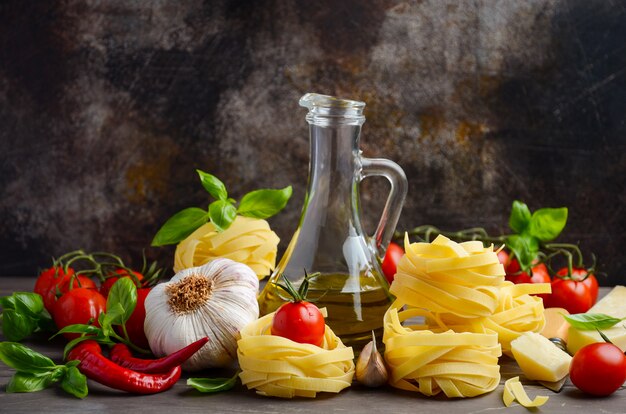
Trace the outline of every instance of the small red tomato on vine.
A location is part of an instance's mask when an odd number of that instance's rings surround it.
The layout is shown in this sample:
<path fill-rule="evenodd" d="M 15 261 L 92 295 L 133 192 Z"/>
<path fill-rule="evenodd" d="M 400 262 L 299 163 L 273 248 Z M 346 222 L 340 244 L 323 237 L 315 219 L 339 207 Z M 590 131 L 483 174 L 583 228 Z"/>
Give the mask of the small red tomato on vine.
<path fill-rule="evenodd" d="M 382 270 L 385 276 L 389 283 L 392 282 L 397 271 L 397 266 L 400 260 L 405 253 L 401 246 L 391 241 L 387 248 L 382 264 Z"/>
<path fill-rule="evenodd" d="M 593 303 L 597 301 L 599 291 L 599 287 L 597 279 L 593 273 L 581 267 L 573 267 L 572 270 L 571 277 L 572 279 L 582 283 L 587 286 L 590 292 Z M 556 275 L 562 278 L 567 278 L 568 274 L 568 267 L 564 267 L 557 271 Z"/>
<path fill-rule="evenodd" d="M 570 369 L 570 379 L 575 386 L 585 393 L 597 396 L 606 396 L 611 394 L 618 389 L 626 380 L 626 357 L 622 351 L 616 346 L 610 343 L 594 343 L 581 348 L 574 356 L 571 362 Z"/>
<path fill-rule="evenodd" d="M 74 272 L 73 268 L 68 268 L 67 274 L 62 266 L 53 266 L 42 271 L 36 281 L 33 291 L 41 296 L 43 300 L 45 308 L 47 309 L 49 313 L 52 313 L 53 308 L 56 301 L 56 286 L 63 281 L 66 276 L 72 276 Z"/>
<path fill-rule="evenodd" d="M 572 273 L 571 279 L 567 277 L 567 268 L 558 270 L 557 275 L 552 282 L 552 293 L 548 295 L 547 304 L 548 307 L 560 307 L 565 309 L 572 314 L 585 313 L 593 306 L 596 301 L 598 293 L 598 285 L 597 280 L 594 275 L 588 273 L 583 269 L 578 269 Z"/>
<path fill-rule="evenodd" d="M 320 346 L 323 344 L 325 329 L 325 323 L 324 318 L 317 306 L 305 300 L 310 277 L 306 276 L 297 292 L 288 279 L 284 277 L 285 283 L 276 285 L 293 297 L 292 301 L 284 304 L 275 312 L 271 328 L 271 334 L 287 338 L 298 343 L 306 343 Z"/>
<path fill-rule="evenodd" d="M 58 328 L 61 329 L 69 325 L 76 324 L 87 324 L 91 322 L 98 327 L 97 321 L 100 314 L 106 310 L 106 300 L 96 289 L 78 288 L 73 288 L 58 299 L 54 305 L 53 316 L 54 321 Z M 74 333 L 64 333 L 63 335 L 69 340 L 76 338 L 81 335 Z"/>

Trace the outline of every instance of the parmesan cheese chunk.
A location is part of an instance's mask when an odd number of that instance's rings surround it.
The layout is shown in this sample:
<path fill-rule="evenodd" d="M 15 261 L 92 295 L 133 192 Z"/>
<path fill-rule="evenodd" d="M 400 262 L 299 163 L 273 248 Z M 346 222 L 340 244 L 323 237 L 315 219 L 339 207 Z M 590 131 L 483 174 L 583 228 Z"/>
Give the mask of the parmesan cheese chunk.
<path fill-rule="evenodd" d="M 587 313 L 600 313 L 621 319 L 626 318 L 626 286 L 616 286 L 602 299 L 591 308 Z M 570 326 L 568 333 L 568 339 L 567 344 L 568 352 L 573 355 L 580 349 L 589 344 L 604 341 L 596 330 L 578 330 Z M 619 347 L 622 351 L 626 351 L 626 322 L 622 321 L 611 328 L 602 330 L 612 343 Z"/>
<path fill-rule="evenodd" d="M 563 351 L 542 335 L 532 332 L 528 332 L 523 334 L 511 342 L 511 348 L 515 359 L 527 378 L 533 380 L 555 382 L 565 377 L 568 373 L 570 364 L 572 357 Z"/>

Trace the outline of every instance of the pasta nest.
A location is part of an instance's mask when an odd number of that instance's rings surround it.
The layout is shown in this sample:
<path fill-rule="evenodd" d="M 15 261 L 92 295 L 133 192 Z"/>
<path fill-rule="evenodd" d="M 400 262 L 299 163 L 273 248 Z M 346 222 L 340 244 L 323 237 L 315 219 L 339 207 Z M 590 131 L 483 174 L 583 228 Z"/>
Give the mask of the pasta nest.
<path fill-rule="evenodd" d="M 259 280 L 268 275 L 275 266 L 279 239 L 277 235 L 271 230 L 266 220 L 237 216 L 229 228 L 219 233 L 213 223 L 209 222 L 201 226 L 185 239 L 178 244 L 175 252 L 174 265 L 174 271 L 178 272 L 184 269 L 203 265 L 218 258 L 227 258 L 248 265 L 256 274 Z"/>
<path fill-rule="evenodd" d="M 274 312 L 247 325 L 241 332 L 241 338 L 238 342 L 238 360 L 242 371 L 239 376 L 244 385 L 262 395 L 287 398 L 300 397 L 315 397 L 318 392 L 330 392 L 337 393 L 351 385 L 355 370 L 353 349 L 346 347 L 330 328 L 326 325 L 323 343 L 321 347 L 309 344 L 302 344 L 270 333 Z"/>
<path fill-rule="evenodd" d="M 398 264 L 398 270 L 390 289 L 397 299 L 385 316 L 385 337 L 391 343 L 386 345 L 385 357 L 390 365 L 392 373 L 391 385 L 432 395 L 442 391 L 449 397 L 470 397 L 490 391 L 499 383 L 493 371 L 498 371 L 497 358 L 503 352 L 510 354 L 510 342 L 526 331 L 540 332 L 545 324 L 542 300 L 528 294 L 550 292 L 550 284 L 527 284 L 515 285 L 504 280 L 504 270 L 492 246 L 485 248 L 480 241 L 457 243 L 439 235 L 432 243 L 410 243 L 405 236 L 405 254 Z M 404 357 L 414 351 L 416 347 L 424 347 L 429 366 L 433 365 L 444 374 L 434 374 L 422 365 L 423 361 L 417 356 L 405 361 Z M 453 350 L 437 345 L 441 334 L 454 343 L 461 343 Z M 402 327 L 402 321 L 419 316 L 421 322 L 410 329 Z M 472 362 L 467 355 L 476 355 L 477 365 L 471 368 Z M 498 343 L 496 351 L 492 344 L 494 340 Z M 395 339 L 406 335 L 407 339 Z M 449 373 L 457 368 L 459 372 Z M 483 365 L 486 371 L 480 371 Z"/>
<path fill-rule="evenodd" d="M 404 327 L 401 323 L 411 318 L 427 316 L 428 312 L 423 309 L 408 307 L 402 310 L 405 304 L 395 301 L 384 316 L 384 327 L 385 359 L 391 371 L 390 386 L 410 391 L 416 391 L 428 396 L 434 396 L 443 391 L 447 397 L 473 397 L 493 390 L 498 386 L 500 379 L 498 359 L 501 355 L 501 349 L 495 331 L 482 334 L 468 332 L 458 333 L 451 330 L 443 331 L 438 329 L 428 330 L 426 325 L 421 324 Z"/>

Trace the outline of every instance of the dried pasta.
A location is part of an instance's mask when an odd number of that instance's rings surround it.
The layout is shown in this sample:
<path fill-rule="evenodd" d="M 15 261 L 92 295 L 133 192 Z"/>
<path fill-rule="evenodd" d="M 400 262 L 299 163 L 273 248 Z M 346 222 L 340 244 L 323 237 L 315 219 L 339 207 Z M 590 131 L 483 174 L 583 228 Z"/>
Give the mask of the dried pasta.
<path fill-rule="evenodd" d="M 550 293 L 550 284 L 529 284 L 515 285 L 504 280 L 505 273 L 492 246 L 485 248 L 480 241 L 457 243 L 439 235 L 432 243 L 410 243 L 405 236 L 405 255 L 398 265 L 398 270 L 390 289 L 397 299 L 385 316 L 385 357 L 392 370 L 391 385 L 432 395 L 442 391 L 449 397 L 470 397 L 493 390 L 498 384 L 500 376 L 497 359 L 503 351 L 510 355 L 510 342 L 526 331 L 540 332 L 545 323 L 542 300 L 529 294 L 535 293 Z M 461 345 L 445 347 L 437 337 L 444 334 L 450 344 L 460 340 Z M 418 324 L 403 327 L 401 322 L 416 317 L 422 318 Z M 439 367 L 434 371 L 426 370 L 431 365 Z"/>
<path fill-rule="evenodd" d="M 332 392 L 337 393 L 350 386 L 355 370 L 353 349 L 346 347 L 327 325 L 322 348 L 309 344 L 300 344 L 283 337 L 271 335 L 270 331 L 273 317 L 271 313 L 246 326 L 241 332 L 241 338 L 238 342 L 238 357 L 241 370 L 240 379 L 244 385 L 262 395 L 287 398 L 300 397 L 315 397 L 318 392 Z"/>
<path fill-rule="evenodd" d="M 270 228 L 266 220 L 238 216 L 229 228 L 222 232 L 218 232 L 215 226 L 210 222 L 203 225 L 184 240 L 179 243 L 176 249 L 174 263 L 174 271 L 177 272 L 183 269 L 203 265 L 217 258 L 227 258 L 247 265 L 253 269 L 259 279 L 265 278 L 275 266 L 279 238 Z"/>
<path fill-rule="evenodd" d="M 483 394 L 496 388 L 499 383 L 500 377 L 498 358 L 501 354 L 501 350 L 496 333 L 479 334 L 467 332 L 459 333 L 452 331 L 426 330 L 424 325 L 416 325 L 409 327 L 402 326 L 402 321 L 419 316 L 426 316 L 427 312 L 419 308 L 410 308 L 402 310 L 404 304 L 396 301 L 385 314 L 384 327 L 385 359 L 391 371 L 390 385 L 404 390 L 415 391 L 430 396 L 443 392 L 448 397 L 471 397 Z"/>
<path fill-rule="evenodd" d="M 542 406 L 548 401 L 549 397 L 547 396 L 537 396 L 531 401 L 518 378 L 520 377 L 513 377 L 505 382 L 503 397 L 503 401 L 506 407 L 509 407 L 514 401 L 518 401 L 520 405 L 526 408 L 534 408 Z"/>

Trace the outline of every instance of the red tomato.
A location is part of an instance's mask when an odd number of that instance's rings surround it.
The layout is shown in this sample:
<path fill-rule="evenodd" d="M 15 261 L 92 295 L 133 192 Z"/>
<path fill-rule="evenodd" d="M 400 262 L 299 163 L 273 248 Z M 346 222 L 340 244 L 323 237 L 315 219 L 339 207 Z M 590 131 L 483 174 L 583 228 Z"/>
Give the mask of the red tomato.
<path fill-rule="evenodd" d="M 136 307 L 128 321 L 126 323 L 126 327 L 129 338 L 132 343 L 142 348 L 149 349 L 149 344 L 144 331 L 144 323 L 146 314 L 145 309 L 145 300 L 152 288 L 141 288 L 137 290 L 137 303 Z M 123 331 L 120 325 L 115 327 L 118 334 L 123 335 Z"/>
<path fill-rule="evenodd" d="M 96 289 L 78 288 L 73 288 L 66 293 L 57 300 L 54 306 L 53 317 L 55 323 L 59 329 L 72 324 L 87 324 L 92 320 L 94 325 L 99 326 L 97 320 L 100 313 L 106 311 L 106 300 Z M 64 336 L 69 340 L 76 338 L 80 334 L 65 333 Z"/>
<path fill-rule="evenodd" d="M 571 314 L 585 313 L 594 305 L 594 295 L 593 290 L 583 282 L 579 282 L 572 279 L 564 279 L 556 277 L 552 282 L 552 294 L 548 296 L 546 307 L 560 307 L 565 309 Z"/>
<path fill-rule="evenodd" d="M 390 284 L 393 280 L 397 271 L 397 265 L 405 253 L 403 249 L 397 244 L 391 241 L 386 251 L 386 253 L 382 263 L 382 271 Z"/>
<path fill-rule="evenodd" d="M 549 272 L 545 264 L 540 263 L 532 267 L 532 275 L 530 275 L 526 272 L 520 272 L 520 266 L 517 259 L 513 258 L 505 268 L 506 274 L 505 279 L 516 284 L 525 283 L 551 283 Z M 549 295 L 545 294 L 537 294 L 536 296 L 541 297 L 545 302 L 548 298 Z"/>
<path fill-rule="evenodd" d="M 118 276 L 110 276 L 105 279 L 100 288 L 100 293 L 106 298 L 107 298 L 110 290 L 115 282 L 121 278 Z M 139 289 L 141 286 L 141 281 L 145 277 L 140 273 L 133 270 L 133 274 L 139 282 L 139 284 L 135 283 Z M 118 269 L 114 271 L 122 277 L 129 278 L 135 280 L 129 276 L 127 271 L 124 269 Z"/>
<path fill-rule="evenodd" d="M 284 303 L 276 312 L 273 319 L 271 330 L 271 334 L 284 337 L 299 343 L 308 343 L 318 346 L 322 346 L 325 329 L 325 323 L 324 318 L 317 306 L 306 301 Z"/>
<path fill-rule="evenodd" d="M 53 309 L 56 298 L 56 285 L 63 281 L 66 276 L 72 276 L 74 272 L 73 268 L 68 268 L 67 275 L 61 266 L 56 266 L 44 270 L 40 274 L 36 281 L 33 291 L 41 296 L 45 307 L 51 314 Z M 48 294 L 51 290 L 52 294 Z"/>
<path fill-rule="evenodd" d="M 586 269 L 574 267 L 572 270 L 571 278 L 576 281 L 581 283 L 586 286 L 590 292 L 593 304 L 597 301 L 599 289 L 598 283 L 596 277 L 592 274 L 588 273 Z M 562 277 L 566 277 L 568 273 L 568 268 L 563 266 L 556 274 Z"/>
<path fill-rule="evenodd" d="M 570 378 L 573 384 L 582 391 L 589 394 L 597 396 L 605 396 L 609 395 L 618 389 L 626 380 L 626 357 L 618 347 L 609 343 L 594 343 L 581 348 L 574 356 L 571 362 L 570 369 Z"/>

